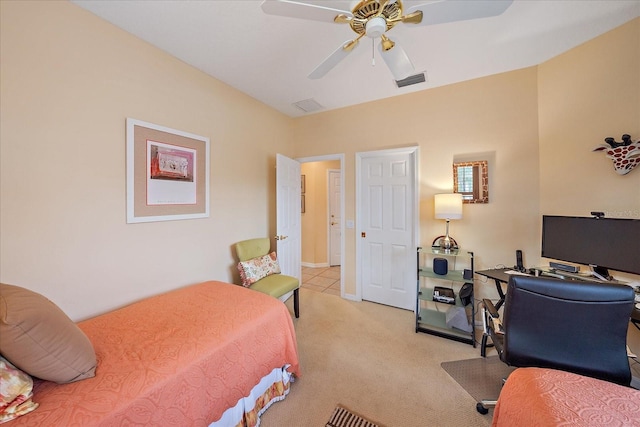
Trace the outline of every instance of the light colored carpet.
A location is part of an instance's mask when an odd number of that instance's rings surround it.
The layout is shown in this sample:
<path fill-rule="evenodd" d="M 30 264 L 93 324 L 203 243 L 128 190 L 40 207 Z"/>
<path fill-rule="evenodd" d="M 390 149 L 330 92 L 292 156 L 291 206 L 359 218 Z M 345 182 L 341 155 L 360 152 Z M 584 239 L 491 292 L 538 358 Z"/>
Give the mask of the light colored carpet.
<path fill-rule="evenodd" d="M 454 427 L 489 426 L 492 418 L 476 413 L 474 399 L 450 376 L 440 366 L 441 362 L 468 359 L 479 357 L 480 349 L 469 345 L 421 333 L 415 333 L 415 320 L 412 312 L 367 302 L 351 302 L 332 295 L 310 291 L 303 288 L 300 292 L 300 318 L 294 320 L 297 336 L 302 376 L 292 384 L 291 391 L 286 399 L 271 406 L 262 417 L 261 427 L 323 427 L 339 403 L 355 412 L 388 427 L 423 427 L 427 426 Z M 292 312 L 291 298 L 287 303 Z"/>

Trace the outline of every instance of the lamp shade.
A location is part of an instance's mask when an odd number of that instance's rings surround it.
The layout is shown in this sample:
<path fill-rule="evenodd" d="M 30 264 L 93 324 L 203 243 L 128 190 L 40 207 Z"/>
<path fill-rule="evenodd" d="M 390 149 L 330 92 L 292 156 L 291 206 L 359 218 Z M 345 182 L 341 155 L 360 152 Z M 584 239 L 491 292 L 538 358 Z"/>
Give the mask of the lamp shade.
<path fill-rule="evenodd" d="M 452 193 L 448 194 L 436 194 L 434 199 L 435 213 L 435 219 L 462 219 L 462 208 L 463 204 L 462 199 L 462 194 L 458 193 Z"/>

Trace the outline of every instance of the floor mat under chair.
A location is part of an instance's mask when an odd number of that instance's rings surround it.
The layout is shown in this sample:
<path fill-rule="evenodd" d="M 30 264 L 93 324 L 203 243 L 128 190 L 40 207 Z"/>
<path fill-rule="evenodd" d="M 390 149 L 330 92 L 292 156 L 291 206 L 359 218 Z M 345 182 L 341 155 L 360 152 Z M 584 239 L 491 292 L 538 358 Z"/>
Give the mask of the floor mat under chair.
<path fill-rule="evenodd" d="M 502 385 L 502 381 L 516 368 L 508 366 L 500 360 L 498 356 L 485 357 L 456 361 L 442 362 L 441 367 L 468 393 L 477 401 L 484 399 L 497 399 L 499 395 Z"/>

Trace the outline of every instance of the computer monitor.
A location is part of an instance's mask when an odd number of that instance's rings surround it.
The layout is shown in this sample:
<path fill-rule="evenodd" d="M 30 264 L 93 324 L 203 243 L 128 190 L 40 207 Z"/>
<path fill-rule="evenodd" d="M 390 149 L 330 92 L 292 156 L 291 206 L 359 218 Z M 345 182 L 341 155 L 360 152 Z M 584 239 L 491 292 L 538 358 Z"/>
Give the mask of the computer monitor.
<path fill-rule="evenodd" d="M 542 223 L 542 257 L 580 264 L 589 265 L 597 271 L 605 271 L 609 269 L 634 274 L 640 274 L 640 219 L 560 216 L 544 215 Z"/>

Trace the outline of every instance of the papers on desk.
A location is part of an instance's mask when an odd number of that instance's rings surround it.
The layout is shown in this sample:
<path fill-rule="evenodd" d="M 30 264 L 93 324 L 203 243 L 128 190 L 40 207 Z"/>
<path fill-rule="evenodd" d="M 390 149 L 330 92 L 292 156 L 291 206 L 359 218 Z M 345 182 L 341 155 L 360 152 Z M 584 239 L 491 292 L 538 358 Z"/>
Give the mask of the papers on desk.
<path fill-rule="evenodd" d="M 521 272 L 514 270 L 505 270 L 504 273 L 510 275 L 517 275 L 530 276 L 529 274 Z"/>

